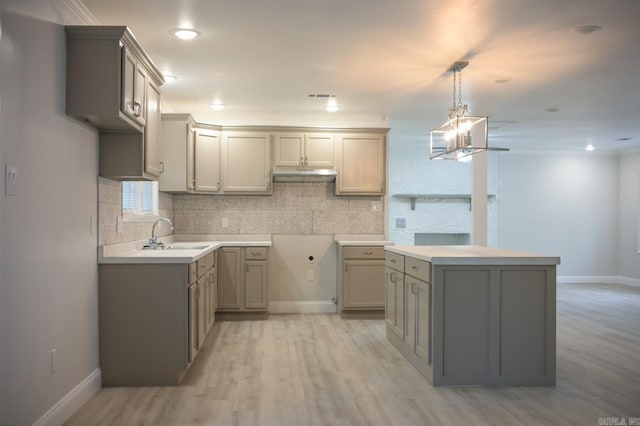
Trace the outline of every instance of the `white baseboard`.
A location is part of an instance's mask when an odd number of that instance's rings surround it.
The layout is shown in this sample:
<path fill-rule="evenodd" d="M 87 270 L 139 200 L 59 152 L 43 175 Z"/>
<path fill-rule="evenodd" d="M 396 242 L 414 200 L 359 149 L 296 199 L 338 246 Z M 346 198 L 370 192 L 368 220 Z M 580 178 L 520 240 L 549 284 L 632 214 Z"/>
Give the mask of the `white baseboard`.
<path fill-rule="evenodd" d="M 620 283 L 636 287 L 640 287 L 640 279 L 636 279 L 627 277 L 619 277 L 620 279 Z"/>
<path fill-rule="evenodd" d="M 632 278 L 620 276 L 557 276 L 556 283 L 563 284 L 574 284 L 578 283 L 589 284 L 623 284 L 638 287 L 640 287 L 640 280 Z"/>
<path fill-rule="evenodd" d="M 61 399 L 42 416 L 35 422 L 33 426 L 57 426 L 61 425 L 66 421 L 92 396 L 101 389 L 101 372 L 99 368 L 95 370 L 73 389 Z"/>
<path fill-rule="evenodd" d="M 279 314 L 280 313 L 337 313 L 336 305 L 330 301 L 276 301 L 269 303 L 269 313 Z"/>

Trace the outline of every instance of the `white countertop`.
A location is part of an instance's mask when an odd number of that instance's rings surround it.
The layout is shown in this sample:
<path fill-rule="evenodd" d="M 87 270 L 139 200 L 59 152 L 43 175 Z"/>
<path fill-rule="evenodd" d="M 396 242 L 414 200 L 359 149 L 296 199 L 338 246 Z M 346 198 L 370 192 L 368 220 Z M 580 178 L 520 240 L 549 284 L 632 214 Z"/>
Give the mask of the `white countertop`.
<path fill-rule="evenodd" d="M 477 246 L 457 245 L 459 246 L 386 246 L 385 250 L 391 252 L 414 258 L 431 262 L 432 264 L 453 265 L 555 265 L 560 264 L 560 258 L 553 256 L 544 256 L 530 253 L 513 251 Z"/>
<path fill-rule="evenodd" d="M 135 264 L 158 263 L 191 263 L 211 252 L 221 247 L 229 246 L 238 247 L 271 247 L 272 243 L 270 239 L 251 240 L 231 239 L 227 241 L 213 241 L 209 240 L 193 241 L 185 241 L 181 237 L 180 241 L 176 241 L 172 236 L 158 239 L 168 246 L 183 247 L 179 249 L 152 250 L 146 249 L 140 249 L 147 241 L 137 241 L 126 243 L 98 246 L 98 264 Z M 187 247 L 195 247 L 192 249 Z"/>
<path fill-rule="evenodd" d="M 384 235 L 380 234 L 334 234 L 334 241 L 340 246 L 385 246 L 395 244 L 392 241 L 384 240 Z"/>

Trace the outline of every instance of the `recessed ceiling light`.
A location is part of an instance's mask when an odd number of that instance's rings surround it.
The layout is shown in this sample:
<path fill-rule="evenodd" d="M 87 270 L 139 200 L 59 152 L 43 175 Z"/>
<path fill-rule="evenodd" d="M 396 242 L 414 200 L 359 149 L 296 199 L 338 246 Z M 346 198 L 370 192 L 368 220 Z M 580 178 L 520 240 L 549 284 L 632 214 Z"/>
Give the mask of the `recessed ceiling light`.
<path fill-rule="evenodd" d="M 547 107 L 549 108 L 545 108 L 545 111 L 549 112 L 554 113 L 559 111 L 559 108 L 555 107 Z"/>
<path fill-rule="evenodd" d="M 174 75 L 166 73 L 162 73 L 165 83 L 169 83 L 173 82 L 178 79 L 178 77 Z"/>
<path fill-rule="evenodd" d="M 618 141 L 628 141 L 632 139 L 631 137 L 624 137 L 616 139 Z"/>
<path fill-rule="evenodd" d="M 585 25 L 583 26 L 579 26 L 574 28 L 573 31 L 575 34 L 582 35 L 588 35 L 593 33 L 594 32 L 601 30 L 602 28 L 601 26 L 593 25 Z"/>
<path fill-rule="evenodd" d="M 503 84 L 507 83 L 511 81 L 511 78 L 498 78 L 500 79 L 495 79 L 494 82 L 498 84 Z"/>
<path fill-rule="evenodd" d="M 210 105 L 212 109 L 217 110 L 221 110 L 225 108 L 225 104 L 222 103 L 218 101 L 215 101 Z"/>
<path fill-rule="evenodd" d="M 181 39 L 184 40 L 190 40 L 195 38 L 200 35 L 200 32 L 194 29 L 178 28 L 179 29 L 174 29 L 169 32 L 176 37 Z"/>
<path fill-rule="evenodd" d="M 340 108 L 336 101 L 335 97 L 329 99 L 325 108 L 327 112 L 336 112 L 340 110 Z"/>
<path fill-rule="evenodd" d="M 589 151 L 593 151 L 595 148 L 593 144 L 589 143 L 585 148 L 585 150 Z"/>

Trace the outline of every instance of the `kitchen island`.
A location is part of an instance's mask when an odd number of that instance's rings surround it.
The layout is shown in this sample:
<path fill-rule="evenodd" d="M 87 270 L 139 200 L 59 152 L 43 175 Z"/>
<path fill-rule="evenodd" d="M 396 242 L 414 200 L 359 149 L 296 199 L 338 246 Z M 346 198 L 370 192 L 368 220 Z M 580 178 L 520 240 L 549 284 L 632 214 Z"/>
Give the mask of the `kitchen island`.
<path fill-rule="evenodd" d="M 526 385 L 555 386 L 556 371 L 556 265 L 560 263 L 559 257 L 546 256 L 474 246 L 387 246 L 385 264 L 385 310 L 387 338 L 432 385 Z"/>

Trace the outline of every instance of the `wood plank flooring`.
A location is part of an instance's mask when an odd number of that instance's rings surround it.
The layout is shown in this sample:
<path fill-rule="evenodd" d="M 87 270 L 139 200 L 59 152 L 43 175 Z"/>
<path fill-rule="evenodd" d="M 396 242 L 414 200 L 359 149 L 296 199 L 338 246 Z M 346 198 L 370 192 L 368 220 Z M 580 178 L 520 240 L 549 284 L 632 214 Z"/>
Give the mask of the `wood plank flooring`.
<path fill-rule="evenodd" d="M 217 322 L 183 385 L 177 387 L 139 388 L 103 388 L 66 423 L 70 426 L 83 425 L 371 425 L 597 425 L 600 418 L 640 418 L 640 288 L 618 285 L 558 285 L 557 322 L 557 387 L 432 387 L 396 350 L 385 338 L 385 326 L 383 320 L 343 320 L 337 315 L 272 315 L 268 321 Z"/>

